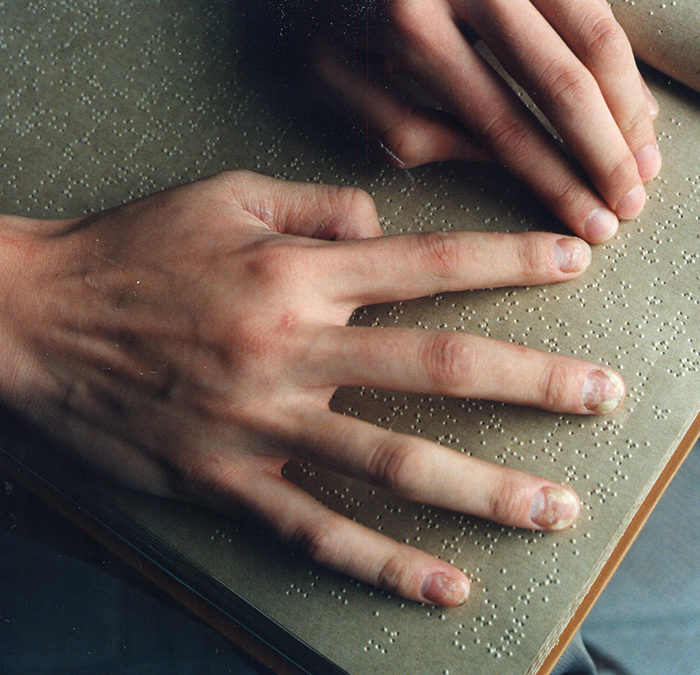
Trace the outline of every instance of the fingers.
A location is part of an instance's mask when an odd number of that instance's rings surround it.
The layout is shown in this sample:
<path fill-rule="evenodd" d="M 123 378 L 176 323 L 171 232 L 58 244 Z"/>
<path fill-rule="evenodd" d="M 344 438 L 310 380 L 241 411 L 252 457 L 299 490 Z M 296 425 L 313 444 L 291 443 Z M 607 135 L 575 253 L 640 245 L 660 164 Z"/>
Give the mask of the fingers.
<path fill-rule="evenodd" d="M 625 219 L 635 217 L 643 207 L 645 195 L 634 158 L 605 102 L 595 78 L 580 62 L 529 0 L 514 0 L 508 3 L 468 3 L 467 19 L 483 37 L 496 56 L 531 95 L 564 139 L 591 178 L 602 197 L 618 216 Z M 650 128 L 646 107 L 642 107 L 643 112 Z M 633 85 L 639 90 L 636 80 Z"/>
<path fill-rule="evenodd" d="M 467 598 L 469 591 L 469 582 L 463 573 L 452 566 L 424 552 L 393 540 L 335 513 L 318 502 L 299 488 L 283 478 L 264 475 L 248 482 L 244 498 L 251 510 L 264 520 L 284 541 L 302 550 L 319 564 L 411 600 L 449 606 L 461 605 Z"/>
<path fill-rule="evenodd" d="M 564 0 L 534 0 L 534 4 L 565 41 L 595 79 L 614 119 L 636 161 L 639 175 L 643 183 L 652 179 L 660 172 L 661 158 L 653 130 L 652 119 L 658 111 L 658 106 L 642 81 L 636 66 L 630 44 L 622 29 L 616 21 L 609 6 L 597 0 L 586 0 L 574 3 Z"/>
<path fill-rule="evenodd" d="M 643 78 L 640 73 L 639 77 L 644 94 L 650 116 L 654 120 L 657 118 L 660 111 L 658 103 L 652 94 Z"/>
<path fill-rule="evenodd" d="M 352 386 L 369 386 L 383 389 L 495 400 L 547 409 L 553 411 L 583 414 L 606 414 L 618 408 L 624 396 L 624 383 L 614 371 L 566 356 L 551 354 L 496 340 L 452 331 L 420 331 L 396 328 L 328 327 L 315 336 L 311 357 L 311 368 L 317 385 Z"/>
<path fill-rule="evenodd" d="M 244 209 L 252 214 L 268 227 L 282 233 L 331 240 L 347 240 L 380 237 L 382 233 L 373 199 L 360 188 L 278 180 L 247 171 L 236 171 L 220 175 L 219 179 L 228 184 L 234 198 Z"/>
<path fill-rule="evenodd" d="M 403 45 L 402 58 L 404 67 L 453 113 L 483 146 L 490 151 L 535 192 L 545 205 L 568 227 L 590 242 L 599 243 L 611 237 L 617 230 L 617 218 L 562 154 L 552 139 L 501 79 L 466 42 L 449 14 L 436 12 L 432 17 L 433 25 L 427 30 L 425 17 L 411 9 L 414 3 L 406 3 L 402 14 L 397 20 Z M 519 25 L 516 32 L 523 32 Z"/>
<path fill-rule="evenodd" d="M 491 156 L 467 135 L 466 131 L 453 117 L 442 111 L 413 105 L 397 94 L 397 84 L 387 76 L 380 78 L 374 74 L 371 79 L 358 71 L 330 45 L 324 44 L 319 50 L 316 60 L 316 72 L 326 87 L 367 122 L 370 129 L 379 139 L 393 163 L 401 168 L 408 168 L 428 163 L 448 160 L 487 161 Z"/>
<path fill-rule="evenodd" d="M 338 300 L 360 305 L 414 298 L 440 292 L 501 286 L 549 283 L 573 278 L 587 267 L 590 261 L 590 250 L 587 244 L 579 239 L 548 233 L 532 233 L 512 234 L 455 231 L 400 235 L 360 242 L 345 242 L 327 249 L 327 264 L 332 273 Z"/>
<path fill-rule="evenodd" d="M 504 524 L 533 529 L 559 530 L 570 526 L 578 517 L 580 505 L 576 495 L 567 487 L 511 469 L 474 458 L 417 437 L 388 431 L 362 421 L 327 411 L 309 411 L 300 411 L 295 443 L 303 458 L 349 476 L 390 490 L 406 498 L 474 515 Z"/>

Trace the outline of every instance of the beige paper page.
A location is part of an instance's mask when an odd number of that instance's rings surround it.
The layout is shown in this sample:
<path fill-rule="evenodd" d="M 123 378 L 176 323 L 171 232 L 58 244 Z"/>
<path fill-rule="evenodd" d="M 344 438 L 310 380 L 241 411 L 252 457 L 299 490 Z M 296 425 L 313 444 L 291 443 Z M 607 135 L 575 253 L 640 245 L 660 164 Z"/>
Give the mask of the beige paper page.
<path fill-rule="evenodd" d="M 583 515 L 573 530 L 556 534 L 526 532 L 399 500 L 308 467 L 292 468 L 290 474 L 322 501 L 388 535 L 420 547 L 462 567 L 473 579 L 473 595 L 465 606 L 450 611 L 409 603 L 314 566 L 246 523 L 193 508 L 99 486 L 84 498 L 97 514 L 115 513 L 134 529 L 124 533 L 187 581 L 207 574 L 213 583 L 199 589 L 240 617 L 265 615 L 292 636 L 291 653 L 315 650 L 350 672 L 523 673 L 536 671 L 700 407 L 700 278 L 699 106 L 695 94 L 651 74 L 649 83 L 662 108 L 657 126 L 664 163 L 662 176 L 649 186 L 649 203 L 640 220 L 623 225 L 614 241 L 595 248 L 592 266 L 581 279 L 553 286 L 458 293 L 364 309 L 354 319 L 359 324 L 462 330 L 602 362 L 622 371 L 629 393 L 623 409 L 607 418 L 574 417 L 495 403 L 357 389 L 338 392 L 334 407 L 387 427 L 423 436 L 462 452 L 569 483 L 583 499 Z M 234 2 L 108 2 L 104 0 L 0 3 L 0 210 L 41 217 L 79 215 L 221 170 L 242 167 L 281 177 L 362 186 L 374 196 L 386 233 L 440 229 L 517 231 L 558 227 L 543 209 L 500 168 L 453 164 L 401 172 L 371 153 L 366 167 L 364 142 L 304 101 L 268 95 L 277 84 L 250 62 L 254 45 Z M 73 477 L 51 475 L 72 496 L 87 488 Z M 30 463 L 41 453 L 23 452 Z"/>
<path fill-rule="evenodd" d="M 623 27 L 631 42 L 636 55 L 647 63 L 697 91 L 700 91 L 700 3 L 696 0 L 672 0 L 661 2 L 657 0 L 608 0 L 617 19 Z"/>

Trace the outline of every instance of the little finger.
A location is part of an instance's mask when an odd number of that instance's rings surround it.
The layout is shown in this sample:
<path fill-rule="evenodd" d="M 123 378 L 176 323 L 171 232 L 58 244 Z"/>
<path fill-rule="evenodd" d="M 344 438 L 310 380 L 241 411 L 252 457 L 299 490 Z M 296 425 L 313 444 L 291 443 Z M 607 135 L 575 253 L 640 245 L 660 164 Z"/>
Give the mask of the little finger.
<path fill-rule="evenodd" d="M 469 581 L 460 570 L 420 550 L 393 540 L 334 512 L 285 479 L 266 475 L 250 484 L 244 499 L 248 507 L 272 528 L 285 542 L 300 549 L 317 563 L 410 600 L 454 607 L 465 602 L 469 593 Z"/>

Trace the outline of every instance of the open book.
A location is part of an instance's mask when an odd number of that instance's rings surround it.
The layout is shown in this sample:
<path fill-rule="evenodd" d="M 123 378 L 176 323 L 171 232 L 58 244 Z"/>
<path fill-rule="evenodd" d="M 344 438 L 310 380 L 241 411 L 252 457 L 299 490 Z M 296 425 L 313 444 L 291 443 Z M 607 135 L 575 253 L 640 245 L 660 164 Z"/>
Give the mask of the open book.
<path fill-rule="evenodd" d="M 130 559 L 137 551 L 147 569 L 172 591 L 217 614 L 225 631 L 235 622 L 303 668 L 313 672 L 533 673 L 550 669 L 699 431 L 694 421 L 700 410 L 700 221 L 700 107 L 696 92 L 656 72 L 647 72 L 649 84 L 662 109 L 656 126 L 665 166 L 660 177 L 648 186 L 649 203 L 638 221 L 623 224 L 614 240 L 595 248 L 592 266 L 580 279 L 552 286 L 456 293 L 364 309 L 352 319 L 359 324 L 464 330 L 605 363 L 621 371 L 629 390 L 623 409 L 606 418 L 563 415 L 495 403 L 358 389 L 341 390 L 334 400 L 335 408 L 386 427 L 424 436 L 454 449 L 570 484 L 582 498 L 583 513 L 575 528 L 559 533 L 526 532 L 403 500 L 307 466 L 289 466 L 289 476 L 333 508 L 388 535 L 420 547 L 463 568 L 472 578 L 472 595 L 465 606 L 447 610 L 410 603 L 315 566 L 246 521 L 117 488 L 76 467 L 54 460 L 44 440 L 22 432 L 11 417 L 0 439 L 4 467 L 12 456 L 27 481 L 40 491 L 52 490 L 54 502 Z M 374 195 L 385 232 L 457 229 L 516 231 L 559 227 L 523 188 L 498 167 L 443 165 L 401 172 L 360 149 L 344 145 L 333 125 L 315 117 L 313 129 L 304 117 L 304 102 L 285 110 L 259 83 L 244 48 L 245 27 L 231 2 L 130 3 L 92 2 L 53 3 L 39 13 L 23 2 L 4 3 L 0 52 L 12 55 L 0 76 L 3 168 L 1 210 L 40 217 L 73 215 L 114 205 L 161 188 L 230 168 L 243 167 L 284 178 L 359 185 Z M 700 17 L 695 0 L 665 6 L 641 1 L 617 4 L 626 26 L 645 28 L 637 38 L 659 66 L 667 67 L 668 50 L 655 50 L 656 36 L 700 35 Z M 696 88 L 699 51 L 696 37 L 692 56 L 673 36 L 669 48 L 679 50 L 677 75 Z"/>

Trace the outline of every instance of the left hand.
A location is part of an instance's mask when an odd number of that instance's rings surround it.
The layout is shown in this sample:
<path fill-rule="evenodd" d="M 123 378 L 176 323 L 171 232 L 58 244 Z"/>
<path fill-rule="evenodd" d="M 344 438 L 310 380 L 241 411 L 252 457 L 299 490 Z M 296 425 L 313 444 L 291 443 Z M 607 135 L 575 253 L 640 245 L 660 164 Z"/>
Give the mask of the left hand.
<path fill-rule="evenodd" d="M 319 563 L 414 600 L 453 605 L 465 600 L 469 582 L 460 570 L 420 550 L 395 541 L 327 509 L 284 477 L 281 469 L 289 459 L 302 460 L 389 489 L 404 497 L 526 528 L 550 530 L 569 526 L 579 514 L 579 500 L 568 486 L 468 456 L 420 438 L 393 432 L 329 410 L 328 403 L 338 385 L 358 385 L 414 392 L 495 399 L 577 414 L 607 414 L 620 404 L 625 390 L 619 375 L 599 365 L 460 332 L 344 325 L 357 306 L 463 289 L 558 282 L 574 278 L 589 265 L 590 247 L 576 238 L 547 233 L 435 232 L 383 237 L 372 198 L 358 189 L 286 183 L 247 172 L 232 172 L 152 196 L 100 214 L 67 221 L 39 221 L 0 216 L 0 397 L 68 445 L 84 460 L 134 488 L 222 509 L 246 508 L 266 522 L 286 541 L 299 545 Z"/>

